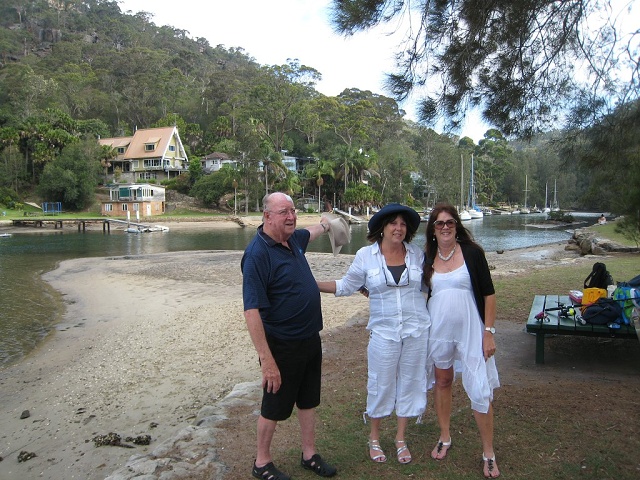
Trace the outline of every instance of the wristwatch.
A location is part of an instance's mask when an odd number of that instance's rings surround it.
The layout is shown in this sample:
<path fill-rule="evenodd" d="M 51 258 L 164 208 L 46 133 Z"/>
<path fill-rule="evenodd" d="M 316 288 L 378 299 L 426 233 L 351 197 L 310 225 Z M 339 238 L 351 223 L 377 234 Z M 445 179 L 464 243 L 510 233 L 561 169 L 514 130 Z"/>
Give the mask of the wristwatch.
<path fill-rule="evenodd" d="M 491 334 L 495 334 L 496 331 L 494 327 L 485 327 L 485 329 L 483 330 L 490 332 Z"/>

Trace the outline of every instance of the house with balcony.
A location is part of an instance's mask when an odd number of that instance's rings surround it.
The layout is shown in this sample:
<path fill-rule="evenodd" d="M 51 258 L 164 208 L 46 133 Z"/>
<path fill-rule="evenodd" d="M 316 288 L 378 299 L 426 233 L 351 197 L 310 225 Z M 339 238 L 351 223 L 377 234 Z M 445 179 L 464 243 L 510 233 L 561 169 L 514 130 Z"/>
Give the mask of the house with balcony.
<path fill-rule="evenodd" d="M 128 211 L 130 217 L 134 219 L 154 216 L 163 214 L 165 211 L 165 187 L 153 184 L 113 184 L 108 186 L 109 190 L 109 199 L 101 202 L 101 213 L 103 216 L 116 217 L 126 217 Z"/>
<path fill-rule="evenodd" d="M 204 174 L 208 174 L 213 173 L 219 171 L 223 165 L 231 165 L 234 169 L 237 168 L 238 160 L 234 160 L 229 157 L 226 153 L 220 152 L 215 152 L 202 157 L 200 160 Z"/>
<path fill-rule="evenodd" d="M 137 130 L 133 136 L 125 137 L 104 138 L 98 140 L 100 144 L 112 148 L 114 157 L 107 163 L 105 172 L 108 182 L 127 183 L 156 183 L 173 178 L 188 171 L 189 162 L 176 126 L 164 127 Z"/>

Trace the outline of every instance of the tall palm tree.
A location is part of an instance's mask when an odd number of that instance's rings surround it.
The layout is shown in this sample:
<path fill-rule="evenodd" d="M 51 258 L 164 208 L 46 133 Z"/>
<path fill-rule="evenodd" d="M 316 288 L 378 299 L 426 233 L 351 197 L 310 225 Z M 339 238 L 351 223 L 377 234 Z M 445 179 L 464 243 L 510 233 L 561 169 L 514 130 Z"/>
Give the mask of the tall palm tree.
<path fill-rule="evenodd" d="M 305 168 L 305 179 L 314 181 L 314 188 L 318 186 L 318 201 L 320 207 L 321 197 L 321 188 L 324 183 L 324 176 L 335 178 L 335 161 L 321 159 L 314 163 L 308 164 Z"/>

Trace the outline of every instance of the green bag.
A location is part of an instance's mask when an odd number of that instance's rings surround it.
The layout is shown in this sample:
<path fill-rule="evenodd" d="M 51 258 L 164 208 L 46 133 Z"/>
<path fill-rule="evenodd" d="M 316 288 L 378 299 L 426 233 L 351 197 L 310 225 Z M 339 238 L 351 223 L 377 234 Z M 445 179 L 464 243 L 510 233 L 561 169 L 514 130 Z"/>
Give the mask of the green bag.
<path fill-rule="evenodd" d="M 636 306 L 633 300 L 640 301 L 640 289 L 637 289 L 630 286 L 618 285 L 614 291 L 613 295 L 613 299 L 620 302 L 619 304 L 622 308 L 622 320 L 625 325 L 630 325 L 633 311 Z"/>

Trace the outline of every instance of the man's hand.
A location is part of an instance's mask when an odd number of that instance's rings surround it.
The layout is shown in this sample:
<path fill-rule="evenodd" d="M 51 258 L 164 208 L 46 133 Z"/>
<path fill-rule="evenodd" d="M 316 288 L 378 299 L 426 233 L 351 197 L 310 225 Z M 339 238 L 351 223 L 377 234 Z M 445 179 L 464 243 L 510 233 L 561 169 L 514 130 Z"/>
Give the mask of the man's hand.
<path fill-rule="evenodd" d="M 265 388 L 268 393 L 277 393 L 281 385 L 281 377 L 279 369 L 274 359 L 271 356 L 267 359 L 261 361 L 262 379 L 262 387 Z"/>

